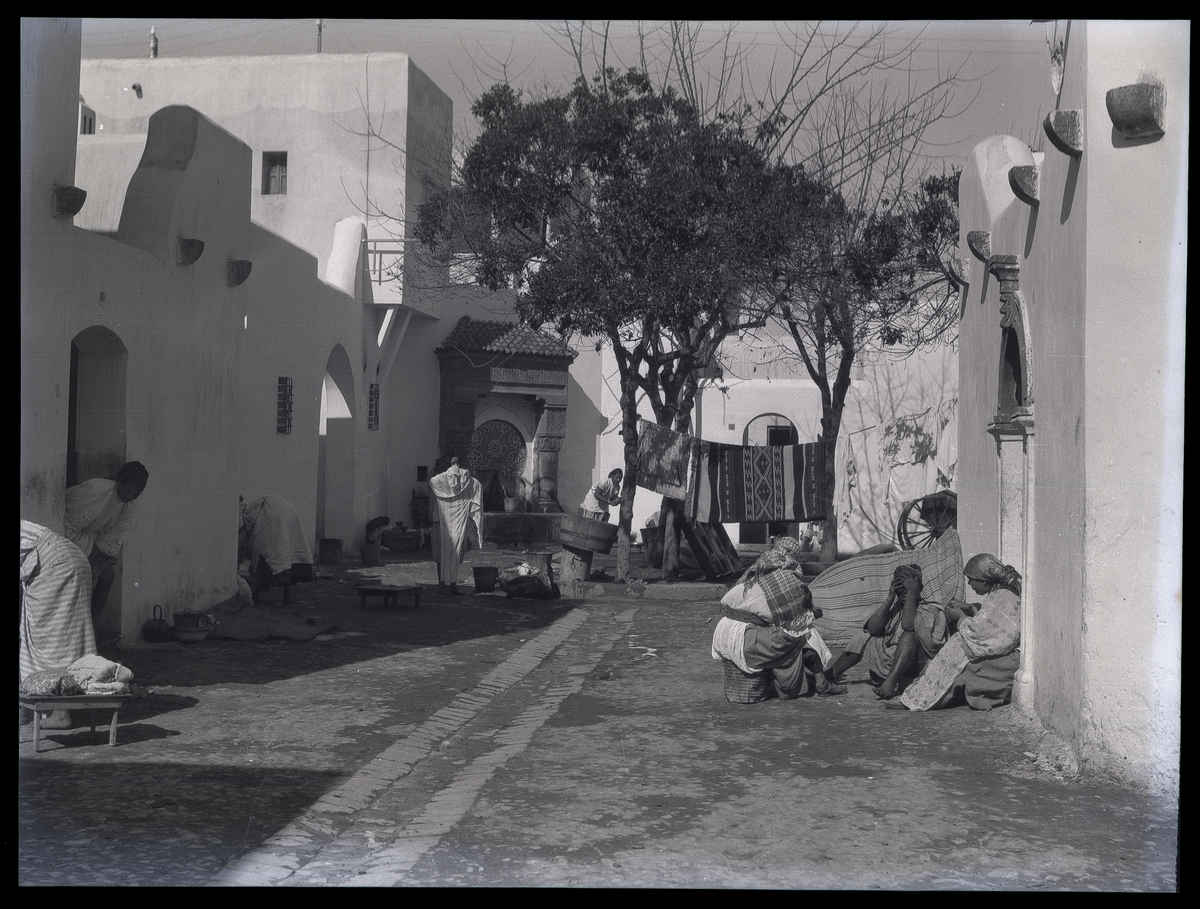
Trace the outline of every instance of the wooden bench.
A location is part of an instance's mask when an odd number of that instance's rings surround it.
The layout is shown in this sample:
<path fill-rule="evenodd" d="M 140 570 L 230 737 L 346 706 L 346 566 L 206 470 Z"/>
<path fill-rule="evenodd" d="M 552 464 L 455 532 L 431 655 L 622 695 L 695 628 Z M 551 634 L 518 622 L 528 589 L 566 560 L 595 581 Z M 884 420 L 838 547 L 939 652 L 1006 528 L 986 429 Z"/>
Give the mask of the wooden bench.
<path fill-rule="evenodd" d="M 87 709 L 91 711 L 91 732 L 95 734 L 96 728 L 95 710 L 100 709 L 113 709 L 109 733 L 109 746 L 116 746 L 116 732 L 120 708 L 133 696 L 128 695 L 35 696 L 19 694 L 20 707 L 33 711 L 33 725 L 35 753 L 40 751 L 41 721 L 41 713 L 57 710 L 76 710 Z"/>
<path fill-rule="evenodd" d="M 396 604 L 400 596 L 413 596 L 414 606 L 420 608 L 420 597 L 423 590 L 423 586 L 416 586 L 398 587 L 382 585 L 363 585 L 355 587 L 360 598 L 361 608 L 366 609 L 368 597 L 378 597 L 382 599 L 385 607 Z"/>

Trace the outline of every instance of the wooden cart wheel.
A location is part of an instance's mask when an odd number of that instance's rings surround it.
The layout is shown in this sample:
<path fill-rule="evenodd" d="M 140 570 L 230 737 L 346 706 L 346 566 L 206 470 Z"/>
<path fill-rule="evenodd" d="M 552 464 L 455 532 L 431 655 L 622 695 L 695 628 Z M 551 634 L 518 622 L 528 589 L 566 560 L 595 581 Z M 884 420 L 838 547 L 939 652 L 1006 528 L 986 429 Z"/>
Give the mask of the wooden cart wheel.
<path fill-rule="evenodd" d="M 945 490 L 909 502 L 902 510 L 897 526 L 897 534 L 901 547 L 908 550 L 929 547 L 948 529 L 957 528 L 957 496 L 953 491 Z"/>

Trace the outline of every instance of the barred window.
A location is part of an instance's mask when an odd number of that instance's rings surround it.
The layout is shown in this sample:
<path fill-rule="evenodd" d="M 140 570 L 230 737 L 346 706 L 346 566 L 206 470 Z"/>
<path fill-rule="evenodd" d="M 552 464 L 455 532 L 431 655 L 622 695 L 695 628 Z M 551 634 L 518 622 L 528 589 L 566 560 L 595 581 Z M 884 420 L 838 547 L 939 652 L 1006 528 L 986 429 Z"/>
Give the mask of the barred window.
<path fill-rule="evenodd" d="M 280 376 L 278 380 L 277 389 L 277 434 L 291 434 L 292 430 L 293 410 L 293 383 L 290 377 Z"/>
<path fill-rule="evenodd" d="M 368 408 L 368 430 L 378 430 L 380 427 L 380 385 L 374 383 L 369 385 Z"/>

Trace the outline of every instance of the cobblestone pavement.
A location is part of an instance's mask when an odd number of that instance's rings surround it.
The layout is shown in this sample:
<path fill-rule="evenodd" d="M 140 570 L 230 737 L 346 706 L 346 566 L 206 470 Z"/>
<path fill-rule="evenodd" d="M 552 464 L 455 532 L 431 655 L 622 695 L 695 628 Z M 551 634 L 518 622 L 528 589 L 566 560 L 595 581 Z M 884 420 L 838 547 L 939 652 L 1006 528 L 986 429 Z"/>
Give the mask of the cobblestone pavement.
<path fill-rule="evenodd" d="M 652 582 L 639 598 L 617 583 L 596 585 L 584 597 L 535 602 L 488 595 L 447 598 L 427 591 L 420 608 L 360 608 L 347 571 L 294 589 L 295 607 L 335 630 L 312 641 L 274 640 L 102 647 L 107 657 L 123 660 L 154 693 L 123 709 L 115 749 L 100 730 L 43 731 L 43 752 L 34 754 L 29 724 L 20 731 L 18 875 L 22 885 L 696 887 L 731 888 L 1176 891 L 1178 808 L 1102 779 L 1072 779 L 1052 744 L 1010 707 L 984 715 L 964 709 L 921 714 L 885 709 L 853 671 L 847 696 L 739 707 L 723 700 L 720 665 L 708 655 L 714 605 L 725 585 Z"/>

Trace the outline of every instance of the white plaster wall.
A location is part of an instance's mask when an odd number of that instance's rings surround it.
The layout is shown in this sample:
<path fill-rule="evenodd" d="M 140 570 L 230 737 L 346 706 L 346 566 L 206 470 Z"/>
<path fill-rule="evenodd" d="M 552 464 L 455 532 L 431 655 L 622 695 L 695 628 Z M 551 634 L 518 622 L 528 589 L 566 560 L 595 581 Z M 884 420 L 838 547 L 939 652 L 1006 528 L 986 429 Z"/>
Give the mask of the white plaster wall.
<path fill-rule="evenodd" d="M 58 456 L 66 436 L 70 361 L 46 356 L 46 350 L 69 350 L 69 327 L 59 318 L 35 319 L 36 315 L 54 310 L 60 292 L 44 278 L 60 267 L 56 260 L 59 250 L 70 245 L 77 233 L 70 220 L 53 219 L 53 185 L 75 185 L 75 147 L 81 22 L 77 19 L 24 19 L 20 21 L 21 96 L 20 101 L 21 194 L 20 198 L 21 458 L 20 500 L 21 516 L 61 532 L 66 472 L 65 457 Z"/>
<path fill-rule="evenodd" d="M 1085 25 L 1087 42 L 1088 192 L 1087 358 L 1086 365 L 1087 501 L 1084 638 L 1087 657 L 1087 705 L 1083 734 L 1086 758 L 1132 777 L 1178 786 L 1181 592 L 1182 462 L 1183 271 L 1186 255 L 1190 50 L 1188 25 L 1176 22 L 1090 22 Z M 1167 88 L 1165 136 L 1154 142 L 1129 143 L 1116 133 L 1106 115 L 1105 92 L 1148 76 L 1158 78 Z"/>
<path fill-rule="evenodd" d="M 1032 448 L 1036 479 L 1029 514 L 1030 550 L 1025 582 L 1026 640 L 1022 673 L 1031 673 L 1031 699 L 1022 705 L 1069 742 L 1086 763 L 1158 789 L 1177 789 L 1179 728 L 1179 568 L 1182 440 L 1183 272 L 1186 238 L 1188 30 L 1171 23 L 1071 23 L 1060 107 L 1084 111 L 1085 149 L 1078 161 L 1046 144 L 1038 207 L 1005 197 L 1007 169 L 1028 156 L 1022 141 L 996 138 L 980 144 L 964 172 L 960 193 L 963 250 L 969 230 L 991 230 L 992 254 L 1018 254 L 1033 377 L 1035 432 Z M 995 411 L 999 353 L 998 286 L 994 276 L 983 294 L 983 267 L 975 261 L 961 329 L 960 528 L 965 551 L 995 551 L 998 507 L 995 441 L 982 430 Z M 1105 110 L 1105 91 L 1137 80 L 1152 61 L 1177 105 L 1167 116 L 1177 127 L 1157 142 L 1128 144 L 1114 132 Z"/>
<path fill-rule="evenodd" d="M 45 195 L 45 205 L 23 206 L 22 288 L 22 514 L 61 530 L 71 338 L 93 324 L 109 328 L 128 350 L 126 456 L 144 461 L 151 477 L 126 544 L 120 585 L 100 621 L 101 632 L 116 631 L 133 644 L 157 602 L 167 609 L 209 605 L 234 594 L 237 494 L 284 494 L 310 485 L 316 461 L 317 394 L 324 363 L 320 352 L 337 342 L 356 352 L 363 306 L 317 280 L 315 260 L 269 231 L 248 225 L 249 152 L 244 144 L 210 124 L 201 124 L 196 159 L 175 185 L 176 199 L 154 216 L 169 239 L 181 228 L 206 240 L 205 254 L 192 266 L 178 266 L 167 254 L 171 245 L 142 238 L 168 260 L 51 218 L 46 181 L 73 182 L 66 162 L 75 142 L 77 87 L 70 86 L 71 71 L 31 57 L 23 67 L 23 100 L 48 116 L 22 145 L 23 194 L 31 201 Z M 50 19 L 23 24 L 23 47 L 78 61 L 78 27 L 63 29 Z M 299 372 L 297 422 L 313 429 L 305 436 L 275 436 L 275 374 L 289 374 Z M 250 279 L 235 289 L 225 285 L 226 260 L 233 255 L 255 262 Z M 269 375 L 269 389 L 260 397 L 255 371 Z M 250 490 L 256 478 L 270 478 L 273 488 Z M 250 427 L 262 427 L 262 435 L 238 439 Z M 354 503 L 363 522 L 371 502 Z"/>
<path fill-rule="evenodd" d="M 371 238 L 386 238 L 391 233 L 403 233 L 403 220 L 411 218 L 423 197 L 426 175 L 447 179 L 452 116 L 452 101 L 413 65 L 405 53 L 320 55 L 116 60 L 83 60 L 80 91 L 97 113 L 97 134 L 82 143 L 113 141 L 112 136 L 144 134 L 151 113 L 174 103 L 192 106 L 250 145 L 252 153 L 252 219 L 315 255 L 323 277 L 334 226 L 347 216 L 365 218 Z M 288 151 L 288 194 L 261 194 L 262 152 Z M 418 148 L 416 162 L 409 168 L 405 151 L 411 134 Z M 372 127 L 387 137 L 387 142 L 366 137 L 368 116 Z M 399 293 L 401 283 L 385 287 L 386 294 Z M 134 82 L 142 86 L 141 99 L 129 88 Z"/>

